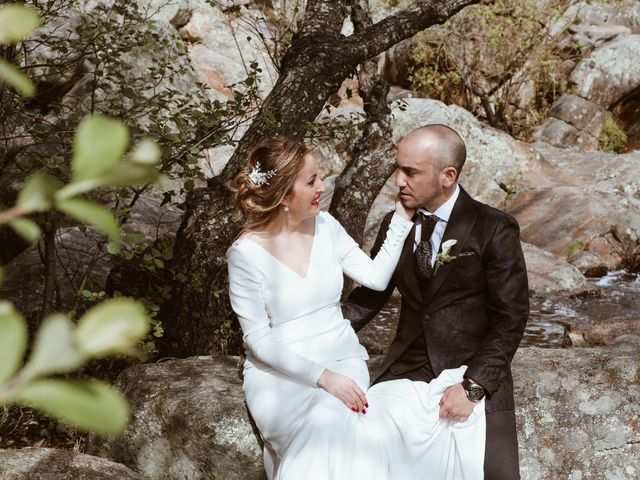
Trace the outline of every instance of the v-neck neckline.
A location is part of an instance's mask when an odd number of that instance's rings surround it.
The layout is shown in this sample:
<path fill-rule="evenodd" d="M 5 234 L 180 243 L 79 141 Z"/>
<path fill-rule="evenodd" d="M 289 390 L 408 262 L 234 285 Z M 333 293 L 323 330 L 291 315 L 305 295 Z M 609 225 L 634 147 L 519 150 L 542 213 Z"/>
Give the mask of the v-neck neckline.
<path fill-rule="evenodd" d="M 257 242 L 253 240 L 249 237 L 246 237 L 240 240 L 247 240 L 258 247 L 263 251 L 276 262 L 284 268 L 292 273 L 302 280 L 306 280 L 309 276 L 311 268 L 311 264 L 315 247 L 316 242 L 317 226 L 318 228 L 317 221 L 319 215 L 316 215 L 314 222 L 314 229 L 312 237 L 312 243 L 307 258 L 306 272 L 304 276 L 303 276 L 281 260 L 273 254 L 266 248 Z"/>

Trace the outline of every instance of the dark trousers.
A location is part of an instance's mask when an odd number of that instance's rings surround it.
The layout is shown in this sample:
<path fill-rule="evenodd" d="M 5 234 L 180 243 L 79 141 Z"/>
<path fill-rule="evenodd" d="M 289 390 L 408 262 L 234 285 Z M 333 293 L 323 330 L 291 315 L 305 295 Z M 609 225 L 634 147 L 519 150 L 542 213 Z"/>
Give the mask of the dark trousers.
<path fill-rule="evenodd" d="M 485 480 L 520 480 L 517 435 L 516 429 L 515 414 L 513 410 L 502 410 L 486 414 L 486 439 L 484 468 L 485 476 Z"/>
<path fill-rule="evenodd" d="M 502 410 L 486 414 L 486 437 L 484 471 L 484 480 L 520 480 L 517 435 L 515 417 L 515 412 L 511 410 Z M 413 381 L 425 381 L 425 377 L 429 379 L 430 368 L 426 365 L 416 370 L 404 373 L 400 376 L 396 376 L 388 370 L 377 379 L 375 383 L 402 378 L 406 378 Z"/>

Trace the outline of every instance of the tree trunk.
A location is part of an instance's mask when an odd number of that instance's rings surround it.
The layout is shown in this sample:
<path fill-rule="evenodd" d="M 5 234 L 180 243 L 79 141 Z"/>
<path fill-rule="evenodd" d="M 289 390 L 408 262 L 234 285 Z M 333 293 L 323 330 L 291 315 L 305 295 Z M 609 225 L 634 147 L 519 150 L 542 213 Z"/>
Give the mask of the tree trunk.
<path fill-rule="evenodd" d="M 225 252 L 239 231 L 239 226 L 233 217 L 231 196 L 225 186 L 244 166 L 246 154 L 261 139 L 278 135 L 300 138 L 304 136 L 307 124 L 314 121 L 331 94 L 338 90 L 343 80 L 353 74 L 360 64 L 386 50 L 397 43 L 432 25 L 442 23 L 464 7 L 479 0 L 448 0 L 416 1 L 405 9 L 345 38 L 339 34 L 352 2 L 330 0 L 309 0 L 300 27 L 282 61 L 281 75 L 264 103 L 260 113 L 242 138 L 234 154 L 221 174 L 210 181 L 206 189 L 193 191 L 186 201 L 184 219 L 176 239 L 173 267 L 174 274 L 183 273 L 189 280 L 182 283 L 175 281 L 172 301 L 162 311 L 167 347 L 164 353 L 180 356 L 222 353 L 238 353 L 241 345 L 241 335 L 227 298 L 227 276 Z M 388 149 L 393 147 L 379 126 L 384 124 L 384 115 L 380 124 L 372 122 L 360 148 L 364 151 L 374 147 L 365 167 L 351 165 L 343 175 L 351 178 L 350 189 L 345 189 L 347 182 L 339 179 L 337 188 L 342 190 L 333 209 L 342 221 L 354 208 L 353 199 L 359 189 L 364 197 L 357 205 L 370 205 L 375 197 L 371 179 L 382 186 L 393 167 L 380 167 L 395 157 Z M 361 218 L 347 223 L 348 232 L 360 231 L 356 236 L 361 237 L 367 211 L 361 211 Z"/>
<path fill-rule="evenodd" d="M 359 92 L 364 101 L 364 108 L 366 119 L 362 135 L 355 144 L 349 161 L 336 181 L 330 211 L 334 217 L 338 219 L 350 236 L 362 245 L 367 216 L 371 206 L 389 177 L 396 168 L 396 149 L 392 139 L 391 114 L 387 99 L 389 84 L 378 73 L 378 58 L 372 58 L 363 64 L 358 75 Z M 370 26 L 372 22 L 367 0 L 358 0 L 358 4 L 354 6 L 351 17 L 356 33 Z M 345 278 L 343 295 L 347 295 L 353 286 L 351 279 Z"/>

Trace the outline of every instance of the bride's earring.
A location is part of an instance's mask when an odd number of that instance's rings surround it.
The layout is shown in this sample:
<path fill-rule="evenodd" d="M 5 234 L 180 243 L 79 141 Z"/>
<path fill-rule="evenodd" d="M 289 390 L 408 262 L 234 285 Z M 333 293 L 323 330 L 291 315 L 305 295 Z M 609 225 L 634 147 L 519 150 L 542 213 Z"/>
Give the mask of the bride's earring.
<path fill-rule="evenodd" d="M 284 207 L 284 212 L 287 213 L 289 212 L 289 208 L 288 205 L 285 204 Z"/>

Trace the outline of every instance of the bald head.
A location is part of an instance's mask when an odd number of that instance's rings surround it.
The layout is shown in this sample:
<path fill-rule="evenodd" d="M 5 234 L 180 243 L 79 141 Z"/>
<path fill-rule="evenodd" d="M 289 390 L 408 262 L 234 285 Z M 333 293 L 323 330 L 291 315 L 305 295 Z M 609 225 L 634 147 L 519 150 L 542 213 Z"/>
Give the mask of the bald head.
<path fill-rule="evenodd" d="M 401 140 L 402 143 L 411 144 L 414 150 L 433 159 L 439 169 L 443 169 L 449 167 L 454 167 L 459 175 L 466 159 L 466 148 L 464 142 L 457 132 L 445 125 L 439 124 L 432 124 L 423 126 L 413 130 Z"/>

